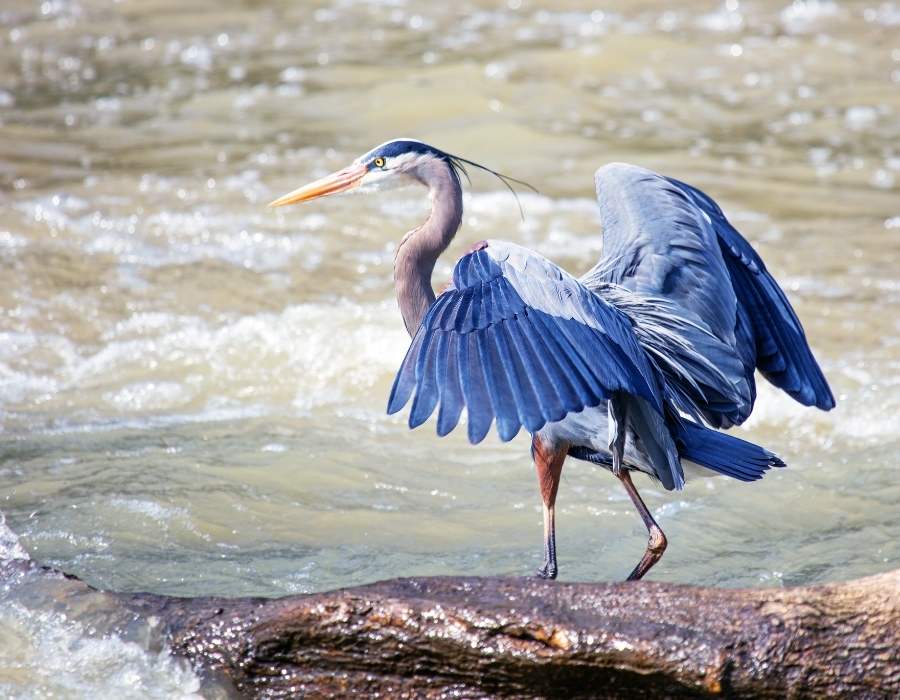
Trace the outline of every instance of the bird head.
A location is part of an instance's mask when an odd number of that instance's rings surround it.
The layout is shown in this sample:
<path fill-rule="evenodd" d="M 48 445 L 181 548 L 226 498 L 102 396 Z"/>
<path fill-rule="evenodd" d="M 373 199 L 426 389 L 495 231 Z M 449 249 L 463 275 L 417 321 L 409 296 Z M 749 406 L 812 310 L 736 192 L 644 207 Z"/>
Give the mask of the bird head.
<path fill-rule="evenodd" d="M 417 181 L 427 185 L 427 169 L 436 165 L 448 168 L 456 182 L 460 182 L 460 176 L 468 177 L 465 166 L 470 165 L 484 170 L 496 176 L 515 194 L 510 182 L 514 182 L 533 189 L 530 185 L 504 175 L 477 163 L 448 153 L 418 140 L 402 138 L 385 142 L 355 159 L 349 166 L 290 192 L 270 202 L 269 206 L 278 207 L 315 199 L 323 196 L 356 190 L 377 190 Z"/>
<path fill-rule="evenodd" d="M 417 179 L 416 173 L 425 163 L 436 160 L 445 162 L 455 171 L 452 162 L 452 156 L 420 141 L 409 139 L 395 139 L 380 145 L 355 159 L 350 165 L 320 179 L 299 188 L 271 202 L 269 206 L 278 207 L 310 200 L 327 195 L 357 190 L 375 190 L 407 183 Z"/>

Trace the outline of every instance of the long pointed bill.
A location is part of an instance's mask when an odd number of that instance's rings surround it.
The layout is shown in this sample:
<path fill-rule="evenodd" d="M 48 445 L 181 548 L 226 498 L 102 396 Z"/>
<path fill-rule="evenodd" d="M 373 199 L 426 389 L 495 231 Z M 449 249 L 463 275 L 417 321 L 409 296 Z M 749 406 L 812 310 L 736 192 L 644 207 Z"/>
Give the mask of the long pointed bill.
<path fill-rule="evenodd" d="M 270 202 L 268 206 L 273 207 L 280 207 L 314 199 L 320 197 L 349 190 L 358 187 L 368 170 L 364 164 L 350 166 L 297 189 Z"/>

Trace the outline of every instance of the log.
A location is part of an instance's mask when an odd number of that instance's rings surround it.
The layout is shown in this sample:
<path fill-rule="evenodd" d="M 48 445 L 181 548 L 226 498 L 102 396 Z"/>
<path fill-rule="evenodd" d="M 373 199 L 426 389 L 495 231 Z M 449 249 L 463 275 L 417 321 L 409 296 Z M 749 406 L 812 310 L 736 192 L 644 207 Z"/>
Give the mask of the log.
<path fill-rule="evenodd" d="M 227 678 L 243 696 L 268 698 L 313 697 L 467 698 L 722 697 L 739 698 L 900 697 L 900 570 L 845 583 L 784 589 L 734 590 L 650 582 L 616 583 L 562 583 L 532 579 L 455 577 L 398 579 L 329 592 L 280 598 L 182 598 L 139 593 L 103 593 L 133 616 L 161 621 L 167 644 L 201 671 Z M 0 579 L 19 574 L 24 567 L 50 577 L 63 575 L 22 560 L 0 563 Z M 69 596 L 94 590 L 72 576 L 65 578 Z"/>

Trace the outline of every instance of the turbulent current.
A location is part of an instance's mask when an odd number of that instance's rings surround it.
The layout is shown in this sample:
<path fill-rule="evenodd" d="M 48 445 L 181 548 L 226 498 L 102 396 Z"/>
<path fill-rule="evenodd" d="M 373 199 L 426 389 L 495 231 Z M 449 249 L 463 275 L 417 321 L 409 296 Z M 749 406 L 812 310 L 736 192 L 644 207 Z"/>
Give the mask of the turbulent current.
<path fill-rule="evenodd" d="M 762 255 L 794 304 L 839 403 L 830 414 L 803 408 L 762 382 L 756 412 L 738 434 L 773 449 L 790 465 L 751 485 L 721 478 L 689 481 L 684 492 L 669 493 L 641 478 L 637 483 L 671 543 L 651 578 L 726 586 L 779 586 L 840 580 L 895 568 L 900 552 L 896 466 L 900 451 L 900 5 L 892 1 L 556 2 L 461 0 L 441 10 L 436 3 L 384 2 L 5 0 L 0 8 L 0 501 L 3 556 L 26 556 L 76 574 L 97 587 L 188 595 L 280 595 L 350 585 L 404 574 L 531 574 L 542 561 L 540 503 L 526 438 L 469 446 L 462 430 L 439 440 L 431 423 L 410 433 L 403 415 L 384 415 L 389 387 L 409 342 L 393 298 L 392 263 L 398 241 L 428 212 L 426 192 L 413 188 L 270 210 L 266 201 L 333 170 L 387 138 L 413 136 L 530 182 L 541 192 L 520 194 L 524 217 L 498 181 L 473 172 L 461 233 L 436 270 L 435 286 L 443 286 L 455 258 L 480 238 L 503 238 L 534 248 L 579 275 L 595 263 L 602 246 L 591 173 L 606 161 L 634 162 L 690 182 L 713 195 Z M 101 611 L 76 609 L 24 577 L 0 587 L 0 695 L 20 697 L 180 697 L 217 693 L 143 635 L 101 623 Z M 585 463 L 570 462 L 564 470 L 557 511 L 560 576 L 566 580 L 622 579 L 643 551 L 646 532 L 617 480 Z"/>

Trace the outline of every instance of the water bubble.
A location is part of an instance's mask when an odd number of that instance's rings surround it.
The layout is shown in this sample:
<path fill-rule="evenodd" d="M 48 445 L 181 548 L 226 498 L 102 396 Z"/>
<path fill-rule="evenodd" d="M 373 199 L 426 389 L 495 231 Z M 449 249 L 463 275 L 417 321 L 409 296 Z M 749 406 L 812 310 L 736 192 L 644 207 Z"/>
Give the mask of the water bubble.
<path fill-rule="evenodd" d="M 500 80 L 506 80 L 509 76 L 509 66 L 501 62 L 490 62 L 485 66 L 484 71 L 485 76 L 491 79 Z"/>
<path fill-rule="evenodd" d="M 881 168 L 875 171 L 870 181 L 873 186 L 882 189 L 892 189 L 895 183 L 895 175 L 888 170 Z"/>
<path fill-rule="evenodd" d="M 845 117 L 845 122 L 848 128 L 859 131 L 867 128 L 873 124 L 877 118 L 877 110 L 869 106 L 854 106 L 846 110 Z"/>
<path fill-rule="evenodd" d="M 306 78 L 306 72 L 303 68 L 291 66 L 281 71 L 279 77 L 282 82 L 291 83 L 298 83 L 303 82 Z"/>
<path fill-rule="evenodd" d="M 206 46 L 202 44 L 193 44 L 179 52 L 179 60 L 184 64 L 192 66 L 200 70 L 207 71 L 212 67 L 213 57 L 211 50 Z"/>

